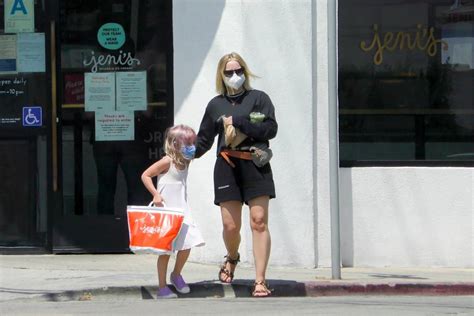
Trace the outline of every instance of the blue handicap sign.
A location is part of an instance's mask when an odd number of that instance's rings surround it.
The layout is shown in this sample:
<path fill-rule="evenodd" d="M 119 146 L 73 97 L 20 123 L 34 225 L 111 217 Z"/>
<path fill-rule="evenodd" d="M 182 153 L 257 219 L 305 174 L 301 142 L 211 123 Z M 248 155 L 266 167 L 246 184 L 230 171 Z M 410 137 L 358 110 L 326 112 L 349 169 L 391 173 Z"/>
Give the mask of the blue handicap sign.
<path fill-rule="evenodd" d="M 23 126 L 28 126 L 35 127 L 42 126 L 42 108 L 38 106 L 35 106 L 31 107 L 23 107 Z"/>

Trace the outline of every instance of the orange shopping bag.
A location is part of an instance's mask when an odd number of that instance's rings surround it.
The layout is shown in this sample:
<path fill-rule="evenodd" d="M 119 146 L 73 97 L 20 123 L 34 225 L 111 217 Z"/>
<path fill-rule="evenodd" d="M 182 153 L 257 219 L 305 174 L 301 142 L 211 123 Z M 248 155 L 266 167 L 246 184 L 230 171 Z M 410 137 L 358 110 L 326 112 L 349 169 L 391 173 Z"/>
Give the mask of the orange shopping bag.
<path fill-rule="evenodd" d="M 170 253 L 173 249 L 173 242 L 178 235 L 184 219 L 184 213 L 182 209 L 165 207 L 143 206 L 127 206 L 127 214 L 130 242 L 129 246 L 131 251 L 135 253 L 148 253 L 163 254 Z"/>

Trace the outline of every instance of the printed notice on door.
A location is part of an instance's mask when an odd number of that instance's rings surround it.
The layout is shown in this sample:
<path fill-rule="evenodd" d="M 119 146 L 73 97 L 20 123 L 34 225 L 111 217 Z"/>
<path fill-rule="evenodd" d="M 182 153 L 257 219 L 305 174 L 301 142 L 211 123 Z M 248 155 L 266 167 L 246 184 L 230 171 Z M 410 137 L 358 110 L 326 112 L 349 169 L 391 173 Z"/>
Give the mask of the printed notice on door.
<path fill-rule="evenodd" d="M 0 35 L 0 74 L 17 73 L 16 56 L 16 35 Z"/>
<path fill-rule="evenodd" d="M 85 111 L 108 111 L 112 112 L 115 111 L 115 73 L 85 73 Z"/>
<path fill-rule="evenodd" d="M 45 64 L 45 33 L 19 33 L 17 40 L 17 52 L 18 60 L 17 64 L 18 68 L 18 72 L 45 72 L 46 67 Z"/>
<path fill-rule="evenodd" d="M 96 141 L 113 141 L 130 140 L 134 140 L 134 111 L 115 111 L 107 112 L 99 111 L 95 113 L 95 133 Z"/>
<path fill-rule="evenodd" d="M 141 71 L 139 72 L 117 72 L 116 75 L 117 103 L 117 111 L 142 111 L 146 110 L 147 106 L 146 81 L 146 71 Z"/>
<path fill-rule="evenodd" d="M 30 32 L 34 32 L 34 20 L 35 16 L 34 11 L 34 0 L 4 0 L 4 23 L 5 33 L 13 33 Z"/>

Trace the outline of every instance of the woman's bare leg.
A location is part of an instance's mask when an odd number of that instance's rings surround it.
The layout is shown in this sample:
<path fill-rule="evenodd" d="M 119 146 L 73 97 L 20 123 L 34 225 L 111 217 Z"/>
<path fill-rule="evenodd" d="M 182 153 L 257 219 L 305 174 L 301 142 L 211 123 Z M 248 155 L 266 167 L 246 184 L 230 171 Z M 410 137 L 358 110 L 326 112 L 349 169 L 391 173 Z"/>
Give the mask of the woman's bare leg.
<path fill-rule="evenodd" d="M 250 223 L 252 231 L 253 245 L 253 250 L 256 272 L 256 281 L 266 281 L 266 271 L 269 259 L 271 246 L 271 238 L 268 226 L 268 216 L 269 196 L 260 196 L 249 201 L 250 215 Z M 255 290 L 259 291 L 259 285 Z"/>
<path fill-rule="evenodd" d="M 241 217 L 242 205 L 240 201 L 228 201 L 220 203 L 222 220 L 223 228 L 223 238 L 227 252 L 227 255 L 232 259 L 237 259 L 238 255 L 238 251 L 241 239 L 240 233 L 241 225 Z M 226 269 L 232 273 L 235 269 L 235 265 L 228 263 L 226 265 Z M 221 277 L 227 282 L 231 282 L 230 278 L 225 278 L 225 274 L 221 274 Z"/>

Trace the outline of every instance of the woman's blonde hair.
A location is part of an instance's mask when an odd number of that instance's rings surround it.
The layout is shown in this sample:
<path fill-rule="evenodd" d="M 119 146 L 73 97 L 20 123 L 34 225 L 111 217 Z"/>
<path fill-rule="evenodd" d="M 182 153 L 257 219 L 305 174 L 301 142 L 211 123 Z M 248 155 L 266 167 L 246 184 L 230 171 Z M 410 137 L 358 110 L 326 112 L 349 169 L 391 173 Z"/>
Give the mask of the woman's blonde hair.
<path fill-rule="evenodd" d="M 176 165 L 183 166 L 187 165 L 190 162 L 184 158 L 181 152 L 181 148 L 186 145 L 190 145 L 195 143 L 197 137 L 195 132 L 190 126 L 179 124 L 181 125 L 176 125 L 167 129 L 165 133 L 165 141 L 164 148 L 165 152 L 173 161 Z"/>
<path fill-rule="evenodd" d="M 227 91 L 225 84 L 223 80 L 224 76 L 224 71 L 226 66 L 229 61 L 237 61 L 244 70 L 244 74 L 246 79 L 243 86 L 246 90 L 251 90 L 250 81 L 250 77 L 257 78 L 257 76 L 252 73 L 243 58 L 237 53 L 233 52 L 225 55 L 219 60 L 217 68 L 216 77 L 216 89 L 217 93 L 221 95 L 226 95 Z"/>

